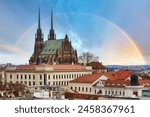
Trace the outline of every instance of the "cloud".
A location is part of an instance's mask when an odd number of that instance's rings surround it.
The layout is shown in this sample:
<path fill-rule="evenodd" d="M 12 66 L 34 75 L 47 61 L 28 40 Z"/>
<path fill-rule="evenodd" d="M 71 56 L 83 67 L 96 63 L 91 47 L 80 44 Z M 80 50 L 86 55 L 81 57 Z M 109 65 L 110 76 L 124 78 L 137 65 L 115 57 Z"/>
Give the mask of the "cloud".
<path fill-rule="evenodd" d="M 12 45 L 4 44 L 0 44 L 0 48 L 2 48 L 16 54 L 23 56 L 28 56 L 30 54 L 28 53 L 22 49 Z"/>

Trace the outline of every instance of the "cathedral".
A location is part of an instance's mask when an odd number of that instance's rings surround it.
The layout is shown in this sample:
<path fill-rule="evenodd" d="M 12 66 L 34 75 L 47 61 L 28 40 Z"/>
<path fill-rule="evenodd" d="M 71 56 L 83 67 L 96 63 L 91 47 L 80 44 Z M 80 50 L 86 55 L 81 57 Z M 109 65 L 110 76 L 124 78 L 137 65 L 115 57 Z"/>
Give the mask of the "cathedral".
<path fill-rule="evenodd" d="M 45 41 L 44 42 L 44 37 L 42 32 L 40 20 L 40 10 L 39 8 L 38 19 L 38 27 L 37 31 L 35 35 L 35 40 L 34 51 L 32 55 L 29 60 L 29 64 L 43 64 L 41 63 L 49 64 L 69 64 L 76 63 L 78 62 L 77 53 L 77 52 L 73 47 L 71 43 L 71 40 L 70 42 L 67 33 L 63 39 L 56 39 L 56 36 L 53 25 L 53 11 L 51 11 L 51 28 L 48 35 L 48 39 Z"/>

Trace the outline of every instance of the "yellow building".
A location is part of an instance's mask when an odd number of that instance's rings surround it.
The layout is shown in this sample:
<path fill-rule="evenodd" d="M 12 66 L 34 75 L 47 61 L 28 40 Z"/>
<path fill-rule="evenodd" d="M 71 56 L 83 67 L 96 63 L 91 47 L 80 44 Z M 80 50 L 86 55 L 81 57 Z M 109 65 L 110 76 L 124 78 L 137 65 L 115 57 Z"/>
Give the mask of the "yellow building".
<path fill-rule="evenodd" d="M 74 65 L 49 65 L 43 64 L 45 65 L 27 65 L 15 66 L 7 67 L 6 70 L 6 82 L 9 82 L 16 83 L 16 82 L 24 84 L 31 87 L 34 86 L 46 86 L 44 85 L 51 86 L 67 86 L 69 81 L 70 81 L 76 78 L 86 74 L 92 74 L 92 68 L 88 66 Z"/>

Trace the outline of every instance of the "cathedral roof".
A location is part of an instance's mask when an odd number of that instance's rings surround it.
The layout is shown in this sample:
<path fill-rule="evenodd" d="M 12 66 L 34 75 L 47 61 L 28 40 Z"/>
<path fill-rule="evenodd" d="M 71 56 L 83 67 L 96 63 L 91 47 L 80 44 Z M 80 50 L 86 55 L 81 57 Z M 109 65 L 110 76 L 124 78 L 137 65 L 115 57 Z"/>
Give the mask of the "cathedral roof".
<path fill-rule="evenodd" d="M 48 40 L 44 42 L 44 47 L 41 53 L 42 54 L 55 54 L 57 49 L 59 49 L 61 47 L 63 39 L 59 39 L 57 40 Z"/>

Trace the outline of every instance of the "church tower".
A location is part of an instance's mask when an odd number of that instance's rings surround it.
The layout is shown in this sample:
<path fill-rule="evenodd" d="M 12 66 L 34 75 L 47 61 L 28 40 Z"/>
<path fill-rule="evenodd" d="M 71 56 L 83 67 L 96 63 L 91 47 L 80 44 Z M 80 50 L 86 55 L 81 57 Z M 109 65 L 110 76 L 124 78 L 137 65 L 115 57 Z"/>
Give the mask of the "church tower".
<path fill-rule="evenodd" d="M 48 40 L 56 40 L 56 35 L 53 28 L 53 10 L 51 10 L 51 28 L 48 36 Z"/>
<path fill-rule="evenodd" d="M 32 63 L 37 64 L 39 60 L 39 56 L 41 51 L 42 51 L 43 47 L 43 36 L 41 27 L 40 16 L 40 9 L 39 7 L 38 18 L 38 27 L 37 31 L 35 35 L 35 39 L 34 52 L 32 56 L 29 61 L 29 63 Z"/>
<path fill-rule="evenodd" d="M 71 41 L 69 39 L 68 35 L 66 34 L 64 38 L 60 39 L 56 39 L 56 36 L 53 25 L 53 10 L 51 10 L 51 24 L 48 36 L 48 40 L 44 41 L 43 35 L 40 22 L 40 9 L 39 7 L 38 18 L 38 26 L 37 31 L 35 35 L 35 38 L 34 51 L 31 57 L 30 56 L 29 64 L 62 64 L 69 64 L 76 63 L 78 62 L 77 57 L 77 52 L 73 47 Z"/>

